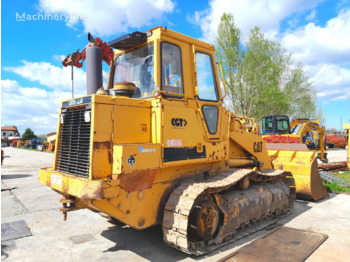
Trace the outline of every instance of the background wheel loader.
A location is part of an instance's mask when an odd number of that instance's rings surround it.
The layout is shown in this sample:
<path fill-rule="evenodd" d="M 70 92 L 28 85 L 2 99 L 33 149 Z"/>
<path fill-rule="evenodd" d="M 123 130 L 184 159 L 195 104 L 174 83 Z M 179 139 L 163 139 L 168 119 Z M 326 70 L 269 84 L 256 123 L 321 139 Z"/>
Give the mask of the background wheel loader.
<path fill-rule="evenodd" d="M 292 210 L 299 179 L 296 175 L 302 175 L 307 179 L 318 175 L 317 164 L 312 151 L 307 151 L 298 160 L 292 151 L 280 151 L 273 155 L 273 164 L 267 152 L 264 141 L 259 135 L 259 129 L 252 119 L 238 117 L 223 107 L 225 92 L 220 87 L 213 45 L 192 38 L 162 27 L 157 27 L 144 33 L 137 32 L 123 36 L 108 43 L 109 47 L 116 49 L 110 64 L 108 89 L 96 91 L 102 87 L 101 50 L 89 36 L 90 44 L 86 47 L 87 79 L 87 96 L 63 101 L 60 109 L 53 167 L 40 169 L 39 182 L 63 195 L 61 209 L 66 220 L 67 212 L 83 208 L 104 213 L 136 229 L 143 229 L 158 224 L 162 224 L 165 243 L 190 254 L 199 255 L 207 253 L 244 235 L 245 228 L 250 225 L 250 232 L 260 229 Z M 300 188 L 302 197 L 315 200 L 314 194 Z M 310 188 L 326 198 L 327 194 L 322 188 Z"/>

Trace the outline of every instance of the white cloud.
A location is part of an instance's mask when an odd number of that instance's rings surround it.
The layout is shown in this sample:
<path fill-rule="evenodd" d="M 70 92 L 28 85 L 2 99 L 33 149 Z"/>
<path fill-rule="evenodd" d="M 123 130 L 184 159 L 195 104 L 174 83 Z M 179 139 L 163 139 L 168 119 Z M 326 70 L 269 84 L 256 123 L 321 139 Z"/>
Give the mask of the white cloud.
<path fill-rule="evenodd" d="M 315 23 L 310 23 L 305 26 L 301 27 L 294 31 L 287 33 L 282 39 L 282 45 L 288 49 L 288 51 L 292 52 L 296 60 L 301 61 L 306 64 L 313 65 L 319 63 L 349 64 L 350 50 L 350 10 L 341 10 L 338 16 L 328 21 L 324 27 L 313 24 Z"/>
<path fill-rule="evenodd" d="M 312 78 L 317 88 L 317 93 L 319 98 L 323 99 L 334 100 L 346 100 L 350 101 L 350 69 L 340 67 L 336 65 L 330 64 L 325 64 L 321 65 L 313 66 L 312 71 L 316 72 Z"/>
<path fill-rule="evenodd" d="M 316 11 L 314 8 L 310 13 L 310 14 L 306 16 L 306 20 L 309 21 L 315 20 L 314 19 L 316 16 Z"/>
<path fill-rule="evenodd" d="M 65 58 L 67 56 L 63 55 L 53 55 L 52 58 L 54 61 L 62 62 Z"/>
<path fill-rule="evenodd" d="M 1 97 L 1 109 L 2 125 L 16 125 L 22 135 L 24 130 L 29 127 L 37 134 L 44 134 L 55 131 L 57 126 L 58 112 L 61 100 L 71 98 L 71 92 L 51 91 L 47 91 L 43 89 L 35 87 L 23 87 L 16 81 L 8 79 L 1 81 L 2 92 Z"/>
<path fill-rule="evenodd" d="M 210 42 L 214 42 L 217 35 L 217 29 L 221 17 L 224 12 L 233 14 L 237 25 L 242 31 L 244 35 L 248 34 L 250 29 L 256 26 L 259 26 L 264 34 L 271 38 L 276 36 L 280 29 L 280 22 L 296 13 L 302 13 L 316 7 L 319 3 L 325 0 L 311 0 L 307 1 L 299 0 L 287 0 L 283 1 L 277 0 L 265 0 L 261 1 L 249 0 L 233 0 L 229 1 L 223 0 L 213 0 L 209 3 L 210 9 L 199 12 L 195 12 L 194 17 L 196 24 L 200 25 L 202 30 L 204 39 Z"/>
<path fill-rule="evenodd" d="M 59 67 L 55 66 L 50 63 L 46 62 L 31 62 L 22 60 L 22 65 L 15 67 L 5 67 L 4 70 L 12 72 L 17 74 L 28 80 L 32 81 L 36 81 L 42 85 L 57 91 L 71 91 L 71 87 L 72 83 L 71 78 L 71 67 Z M 74 95 L 77 96 L 86 95 L 86 72 L 81 68 L 74 67 Z M 102 71 L 105 89 L 108 76 L 108 72 Z"/>
<path fill-rule="evenodd" d="M 127 32 L 129 28 L 139 28 L 142 26 L 149 24 L 154 20 L 160 19 L 164 13 L 170 13 L 174 10 L 175 4 L 170 0 L 122 0 L 102 1 L 80 0 L 64 0 L 60 1 L 54 0 L 39 0 L 39 8 L 46 13 L 71 15 L 66 25 L 73 27 L 82 22 L 85 32 L 90 32 L 96 35 L 114 35 Z"/>
<path fill-rule="evenodd" d="M 36 81 L 43 85 L 58 91 L 67 91 L 71 90 L 71 67 L 59 67 L 55 66 L 50 63 L 46 62 L 32 62 L 21 60 L 23 65 L 15 67 L 5 67 L 4 70 L 8 71 L 13 72 L 31 81 Z M 79 68 L 74 68 L 74 80 L 75 94 L 86 94 L 86 74 L 83 69 Z"/>
<path fill-rule="evenodd" d="M 15 67 L 6 67 L 3 69 L 17 74 L 28 80 L 39 83 L 48 88 L 30 87 L 22 87 L 17 81 L 8 79 L 1 81 L 1 109 L 2 125 L 16 125 L 22 134 L 28 126 L 38 134 L 45 134 L 56 130 L 58 112 L 61 101 L 72 97 L 71 90 L 71 67 L 58 67 L 46 62 L 30 62 L 23 60 L 22 65 Z M 86 94 L 86 73 L 83 69 L 74 67 L 74 97 L 81 96 Z M 103 71 L 103 78 L 105 88 L 108 76 L 107 72 Z"/>
<path fill-rule="evenodd" d="M 250 29 L 257 25 L 265 35 L 265 36 L 274 40 L 279 39 L 282 44 L 289 52 L 293 53 L 293 57 L 296 61 L 304 63 L 306 70 L 315 83 L 317 93 L 319 98 L 333 100 L 350 100 L 350 70 L 346 68 L 350 63 L 350 10 L 346 9 L 340 10 L 338 16 L 330 19 L 324 27 L 311 22 L 295 29 L 304 18 L 307 21 L 314 21 L 317 15 L 318 5 L 325 0 L 308 1 L 296 0 L 288 0 L 284 1 L 272 0 L 264 0 L 260 1 L 246 0 L 247 1 L 235 0 L 228 1 L 222 0 L 212 0 L 208 9 L 195 12 L 188 20 L 200 26 L 203 34 L 203 39 L 213 43 L 217 35 L 217 28 L 221 17 L 224 12 L 231 12 L 234 16 L 236 25 L 243 33 L 243 37 L 246 37 Z M 290 27 L 285 34 L 281 34 L 280 26 L 285 20 Z"/>

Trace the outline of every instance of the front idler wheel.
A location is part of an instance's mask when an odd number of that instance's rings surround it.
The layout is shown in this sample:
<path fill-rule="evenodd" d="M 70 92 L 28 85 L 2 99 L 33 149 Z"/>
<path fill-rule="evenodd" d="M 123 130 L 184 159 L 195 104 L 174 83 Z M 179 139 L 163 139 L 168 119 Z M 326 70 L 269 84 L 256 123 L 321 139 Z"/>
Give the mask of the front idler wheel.
<path fill-rule="evenodd" d="M 208 240 L 212 239 L 217 231 L 219 223 L 219 210 L 216 204 L 211 200 L 207 200 L 203 199 L 195 203 L 191 211 L 189 219 L 189 238 L 196 240 Z"/>

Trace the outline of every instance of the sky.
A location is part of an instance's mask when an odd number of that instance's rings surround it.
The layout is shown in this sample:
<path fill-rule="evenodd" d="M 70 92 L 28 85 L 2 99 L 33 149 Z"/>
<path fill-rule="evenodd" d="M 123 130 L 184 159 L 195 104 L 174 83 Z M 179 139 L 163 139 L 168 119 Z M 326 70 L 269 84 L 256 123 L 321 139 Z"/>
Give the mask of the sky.
<path fill-rule="evenodd" d="M 21 135 L 26 128 L 30 128 L 38 135 L 56 131 L 60 100 L 71 98 L 71 69 L 63 67 L 61 63 L 65 56 L 79 49 L 81 50 L 88 44 L 87 32 L 107 42 L 128 33 L 147 30 L 160 25 L 182 33 L 214 44 L 217 34 L 217 28 L 223 12 L 229 12 L 234 15 L 236 24 L 245 38 L 251 28 L 258 26 L 267 38 L 280 42 L 292 55 L 295 61 L 303 63 L 307 74 L 313 82 L 317 92 L 317 106 L 321 108 L 326 119 L 326 128 L 340 129 L 342 123 L 350 123 L 350 0 L 236 0 L 195 0 L 191 1 L 177 0 L 118 0 L 104 1 L 82 0 L 39 0 L 35 1 L 19 0 L 1 1 L 1 126 L 17 126 Z M 86 82 L 85 67 L 74 69 L 75 96 L 84 95 Z M 104 77 L 108 74 L 109 66 L 103 65 Z"/>

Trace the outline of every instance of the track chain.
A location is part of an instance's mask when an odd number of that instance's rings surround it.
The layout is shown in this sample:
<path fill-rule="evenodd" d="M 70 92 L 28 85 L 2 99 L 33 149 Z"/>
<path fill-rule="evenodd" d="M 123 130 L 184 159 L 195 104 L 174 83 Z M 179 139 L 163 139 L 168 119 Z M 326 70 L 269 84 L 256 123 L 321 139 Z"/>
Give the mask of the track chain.
<path fill-rule="evenodd" d="M 251 221 L 247 224 L 243 225 L 233 234 L 225 236 L 219 234 L 213 240 L 193 242 L 188 238 L 189 215 L 193 205 L 198 196 L 205 194 L 215 194 L 226 190 L 233 186 L 246 176 L 252 181 L 261 183 L 282 181 L 288 184 L 290 188 L 289 203 L 288 209 L 286 213 L 290 213 L 293 207 L 295 199 L 295 188 L 294 179 L 290 172 L 281 170 L 273 170 L 255 171 L 248 169 L 244 169 L 232 168 L 218 175 L 199 182 L 194 179 L 185 181 L 172 192 L 165 206 L 163 222 L 162 224 L 163 228 L 164 241 L 171 246 L 193 255 L 197 256 L 212 252 L 212 251 L 262 229 L 272 224 L 287 215 L 280 215 L 273 217 L 272 213 L 266 214 Z"/>

